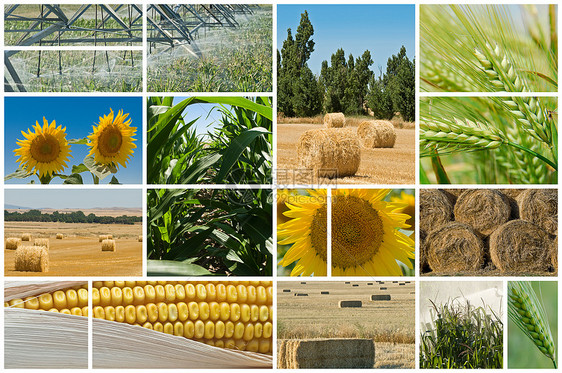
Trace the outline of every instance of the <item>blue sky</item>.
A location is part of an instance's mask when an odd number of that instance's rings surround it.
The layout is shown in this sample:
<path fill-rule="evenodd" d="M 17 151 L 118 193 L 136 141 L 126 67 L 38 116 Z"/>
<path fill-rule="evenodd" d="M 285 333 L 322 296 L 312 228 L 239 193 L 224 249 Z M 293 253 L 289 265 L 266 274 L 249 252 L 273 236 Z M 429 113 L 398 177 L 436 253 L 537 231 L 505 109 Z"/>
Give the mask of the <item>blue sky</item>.
<path fill-rule="evenodd" d="M 116 114 L 120 109 L 127 113 L 132 120 L 130 125 L 137 128 L 134 153 L 126 168 L 120 167 L 116 176 L 121 184 L 142 184 L 142 97 L 6 97 L 5 102 L 5 171 L 6 175 L 14 172 L 18 167 L 17 158 L 12 151 L 18 147 L 15 141 L 25 139 L 20 132 L 30 130 L 37 120 L 42 125 L 44 116 L 50 124 L 55 119 L 57 126 L 66 127 L 67 139 L 84 138 L 93 132 L 92 126 L 100 121 L 98 117 L 109 114 L 111 108 Z M 85 145 L 71 145 L 71 159 L 67 163 L 68 167 L 64 170 L 62 174 L 70 174 L 72 165 L 80 164 L 89 152 L 89 148 Z M 37 175 L 24 179 L 10 179 L 5 183 L 14 184 L 29 183 L 31 179 L 39 183 Z M 85 183 L 92 183 L 92 176 L 86 173 L 81 173 Z M 54 177 L 52 184 L 61 184 L 63 180 Z M 110 176 L 101 182 L 108 183 L 112 176 Z"/>
<path fill-rule="evenodd" d="M 278 5 L 277 10 L 277 49 L 281 49 L 283 42 L 287 37 L 287 29 L 290 28 L 294 39 L 302 14 L 306 9 L 314 29 L 314 34 L 312 38 L 315 43 L 314 50 L 307 64 L 315 75 L 319 75 L 322 61 L 326 60 L 330 62 L 331 57 L 339 48 L 343 48 L 346 54 L 346 61 L 350 53 L 356 58 L 361 56 L 365 50 L 369 50 L 374 63 L 370 68 L 379 76 L 379 65 L 385 73 L 387 59 L 398 52 L 403 44 L 406 48 L 408 57 L 412 59 L 415 53 L 415 5 Z"/>
<path fill-rule="evenodd" d="M 213 132 L 213 129 L 223 125 L 219 122 L 223 115 L 219 112 L 220 105 L 216 104 L 195 104 L 187 107 L 183 113 L 185 122 L 189 122 L 199 118 L 194 124 L 192 128 L 195 128 L 197 135 L 202 136 L 209 132 Z M 173 104 L 177 104 L 188 97 L 174 97 Z M 229 104 L 224 107 L 230 108 Z"/>
<path fill-rule="evenodd" d="M 5 204 L 31 208 L 57 208 L 61 209 L 66 208 L 107 208 L 111 207 L 130 208 L 142 208 L 142 190 L 138 189 L 70 189 L 5 189 Z"/>

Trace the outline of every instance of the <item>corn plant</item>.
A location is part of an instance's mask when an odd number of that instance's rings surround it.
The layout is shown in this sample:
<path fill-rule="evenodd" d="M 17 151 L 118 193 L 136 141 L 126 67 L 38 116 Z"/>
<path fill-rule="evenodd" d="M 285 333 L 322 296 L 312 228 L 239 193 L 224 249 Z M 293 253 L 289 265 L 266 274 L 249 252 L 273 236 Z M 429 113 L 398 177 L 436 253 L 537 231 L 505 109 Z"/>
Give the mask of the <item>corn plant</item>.
<path fill-rule="evenodd" d="M 148 237 L 147 250 L 149 275 L 234 275 L 255 276 L 272 275 L 272 217 L 271 190 L 250 189 L 201 190 L 187 189 L 150 189 L 148 193 Z"/>
<path fill-rule="evenodd" d="M 502 368 L 503 356 L 503 325 L 500 319 L 491 309 L 489 314 L 483 307 L 473 307 L 468 302 L 464 306 L 453 300 L 438 307 L 432 302 L 433 323 L 426 325 L 426 330 L 421 333 L 420 358 L 420 367 L 431 369 L 441 368 L 446 369 L 453 369 Z"/>
<path fill-rule="evenodd" d="M 258 97 L 252 100 L 239 97 L 190 97 L 173 105 L 173 97 L 149 97 L 148 102 L 148 145 L 147 149 L 148 169 L 148 183 L 157 184 L 235 183 L 242 184 L 256 183 L 266 184 L 271 182 L 271 170 L 272 116 L 271 99 Z M 222 115 L 220 128 L 209 134 L 211 141 L 203 141 L 201 137 L 196 135 L 194 127 L 195 121 L 187 122 L 183 119 L 185 110 L 189 110 L 189 106 L 199 103 L 216 103 Z"/>

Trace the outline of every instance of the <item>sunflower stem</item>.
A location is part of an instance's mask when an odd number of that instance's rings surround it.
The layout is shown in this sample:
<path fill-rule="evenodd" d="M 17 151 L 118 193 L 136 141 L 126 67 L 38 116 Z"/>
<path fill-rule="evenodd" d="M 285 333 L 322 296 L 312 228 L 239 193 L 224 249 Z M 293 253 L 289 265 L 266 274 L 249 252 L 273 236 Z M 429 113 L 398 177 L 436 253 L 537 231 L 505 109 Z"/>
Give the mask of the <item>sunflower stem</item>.
<path fill-rule="evenodd" d="M 94 184 L 99 184 L 100 179 L 96 175 L 92 173 L 93 180 Z"/>
<path fill-rule="evenodd" d="M 41 184 L 50 184 L 50 182 L 53 178 L 54 177 L 49 174 L 45 174 L 47 175 L 39 176 L 39 181 L 40 179 Z"/>

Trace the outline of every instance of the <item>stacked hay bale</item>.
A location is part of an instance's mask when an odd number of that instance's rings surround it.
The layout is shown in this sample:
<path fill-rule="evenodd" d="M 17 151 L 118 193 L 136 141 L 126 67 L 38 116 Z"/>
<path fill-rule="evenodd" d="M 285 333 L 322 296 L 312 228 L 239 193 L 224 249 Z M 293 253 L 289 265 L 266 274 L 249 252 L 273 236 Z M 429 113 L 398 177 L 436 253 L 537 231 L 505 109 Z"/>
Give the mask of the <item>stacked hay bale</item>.
<path fill-rule="evenodd" d="M 420 190 L 420 267 L 422 272 L 446 273 L 450 274 L 488 270 L 498 270 L 503 273 L 515 274 L 557 272 L 557 191 L 553 189 L 513 189 L 501 190 L 479 189 L 461 189 L 441 190 Z"/>
<path fill-rule="evenodd" d="M 357 133 L 364 148 L 393 148 L 396 140 L 396 132 L 392 122 L 385 120 L 371 120 L 369 121 L 364 121 L 358 126 Z"/>

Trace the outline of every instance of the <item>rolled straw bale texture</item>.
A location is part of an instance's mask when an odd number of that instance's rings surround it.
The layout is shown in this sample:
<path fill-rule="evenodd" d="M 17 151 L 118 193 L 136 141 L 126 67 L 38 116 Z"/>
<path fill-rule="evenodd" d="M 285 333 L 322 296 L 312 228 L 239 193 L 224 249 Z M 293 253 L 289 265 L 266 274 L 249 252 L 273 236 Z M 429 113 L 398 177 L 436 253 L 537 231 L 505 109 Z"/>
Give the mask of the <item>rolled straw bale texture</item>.
<path fill-rule="evenodd" d="M 34 246 L 44 246 L 48 251 L 50 248 L 50 243 L 48 238 L 38 238 L 34 240 Z"/>
<path fill-rule="evenodd" d="M 373 339 L 351 339 L 335 338 L 329 339 L 291 340 L 281 341 L 279 350 L 278 363 L 278 368 L 293 369 L 332 368 L 372 368 L 375 362 L 375 347 Z"/>
<path fill-rule="evenodd" d="M 327 113 L 324 117 L 323 121 L 325 126 L 328 128 L 338 128 L 345 127 L 345 117 L 343 113 Z"/>
<path fill-rule="evenodd" d="M 373 294 L 375 295 L 371 295 L 371 300 L 374 301 L 386 301 L 391 300 L 391 295 L 389 294 Z"/>
<path fill-rule="evenodd" d="M 24 241 L 30 241 L 31 239 L 31 234 L 29 233 L 23 233 L 21 238 L 23 242 Z"/>
<path fill-rule="evenodd" d="M 557 235 L 557 227 L 558 223 L 557 218 L 558 212 L 557 207 L 557 200 L 558 198 L 556 189 L 528 189 L 518 195 L 517 200 L 519 208 L 519 214 L 521 219 L 534 223 L 550 234 Z"/>
<path fill-rule="evenodd" d="M 514 220 L 506 223 L 497 229 L 490 237 L 490 256 L 494 265 L 503 272 L 540 272 L 547 271 L 551 264 L 551 251 L 550 247 L 553 243 L 545 231 L 533 223 L 523 220 Z"/>
<path fill-rule="evenodd" d="M 56 239 L 63 239 L 63 237 L 64 237 L 62 233 L 57 233 L 56 235 Z"/>
<path fill-rule="evenodd" d="M 527 189 L 514 189 L 511 188 L 507 189 L 498 189 L 498 191 L 499 191 L 509 198 L 516 199 L 520 194 L 526 190 Z"/>
<path fill-rule="evenodd" d="M 391 148 L 394 146 L 396 139 L 396 132 L 394 127 L 390 121 L 382 120 L 374 120 L 370 121 L 363 121 L 356 130 L 362 144 L 366 148 Z"/>
<path fill-rule="evenodd" d="M 487 236 L 493 232 L 498 227 L 508 221 L 511 213 L 511 208 L 508 199 L 498 191 L 485 189 L 474 189 L 472 190 L 467 190 L 459 196 L 454 207 L 454 213 L 455 221 L 467 224 L 473 228 L 475 232 L 483 236 Z"/>
<path fill-rule="evenodd" d="M 5 248 L 7 249 L 14 250 L 21 246 L 21 238 L 11 237 L 6 239 Z"/>
<path fill-rule="evenodd" d="M 46 248 L 42 246 L 20 246 L 15 253 L 15 270 L 18 271 L 41 272 L 48 272 L 49 266 L 49 254 Z"/>
<path fill-rule="evenodd" d="M 99 242 L 101 242 L 109 238 L 108 237 L 107 235 L 106 235 L 99 235 Z"/>
<path fill-rule="evenodd" d="M 356 300 L 341 300 L 343 301 L 339 301 L 338 306 L 340 308 L 361 308 L 362 306 L 362 301 Z"/>
<path fill-rule="evenodd" d="M 453 205 L 447 197 L 442 191 L 434 189 L 422 189 L 420 192 L 420 229 L 429 233 L 432 231 L 440 228 L 448 223 L 452 220 L 453 209 Z"/>
<path fill-rule="evenodd" d="M 427 248 L 427 261 L 432 270 L 439 272 L 470 271 L 480 269 L 484 263 L 484 246 L 482 241 L 470 226 L 462 223 L 452 222 L 430 233 L 427 239 L 426 250 Z"/>
<path fill-rule="evenodd" d="M 555 272 L 557 272 L 558 268 L 558 241 L 557 236 L 553 241 L 551 246 L 550 255 L 551 259 L 551 263 Z"/>
<path fill-rule="evenodd" d="M 102 251 L 110 251 L 114 252 L 116 249 L 116 247 L 115 240 L 107 239 L 102 241 Z"/>
<path fill-rule="evenodd" d="M 427 242 L 427 234 L 425 230 L 420 229 L 419 233 L 420 245 L 420 269 L 422 269 L 423 270 L 426 265 L 427 267 L 427 250 L 426 246 Z"/>
<path fill-rule="evenodd" d="M 337 177 L 342 177 L 355 175 L 359 167 L 361 156 L 361 146 L 357 134 L 351 129 L 315 129 L 304 132 L 299 139 L 297 149 L 297 154 L 299 166 L 306 169 L 313 169 L 315 176 L 332 178 Z"/>

